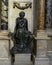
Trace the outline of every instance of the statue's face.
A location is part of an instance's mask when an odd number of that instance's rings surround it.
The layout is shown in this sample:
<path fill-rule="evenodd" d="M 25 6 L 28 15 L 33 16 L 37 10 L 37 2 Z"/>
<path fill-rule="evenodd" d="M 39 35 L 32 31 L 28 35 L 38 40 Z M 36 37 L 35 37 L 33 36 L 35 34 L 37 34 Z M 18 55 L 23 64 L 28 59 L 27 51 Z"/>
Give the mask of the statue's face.
<path fill-rule="evenodd" d="M 24 18 L 25 14 L 24 12 L 20 12 L 19 15 L 21 18 Z"/>

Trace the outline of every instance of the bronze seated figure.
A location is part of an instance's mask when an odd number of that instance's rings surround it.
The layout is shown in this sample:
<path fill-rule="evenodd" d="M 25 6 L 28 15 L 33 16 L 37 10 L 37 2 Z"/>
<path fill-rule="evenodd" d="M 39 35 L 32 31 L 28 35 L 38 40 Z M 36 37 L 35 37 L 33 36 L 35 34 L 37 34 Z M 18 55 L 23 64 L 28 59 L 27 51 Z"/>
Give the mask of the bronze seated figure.
<path fill-rule="evenodd" d="M 34 43 L 33 42 L 34 39 L 32 34 L 29 30 L 28 32 L 28 22 L 26 18 L 24 18 L 25 14 L 24 12 L 20 12 L 19 14 L 20 18 L 19 16 L 16 20 L 16 24 L 13 35 L 11 35 L 12 39 L 13 39 L 14 45 L 12 49 L 10 51 L 11 55 L 11 59 L 12 63 L 11 61 L 12 64 L 10 65 L 14 65 L 15 58 L 15 54 L 20 53 L 29 53 L 33 54 L 32 50 L 33 50 Z"/>

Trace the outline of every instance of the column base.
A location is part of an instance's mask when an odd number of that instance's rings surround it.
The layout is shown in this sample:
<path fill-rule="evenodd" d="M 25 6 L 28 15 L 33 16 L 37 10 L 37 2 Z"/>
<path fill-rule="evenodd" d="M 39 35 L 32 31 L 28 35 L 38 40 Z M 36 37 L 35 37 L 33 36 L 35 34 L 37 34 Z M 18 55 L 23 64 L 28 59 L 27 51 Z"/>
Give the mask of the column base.
<path fill-rule="evenodd" d="M 50 65 L 49 58 L 35 58 L 35 63 L 33 64 L 38 65 Z"/>

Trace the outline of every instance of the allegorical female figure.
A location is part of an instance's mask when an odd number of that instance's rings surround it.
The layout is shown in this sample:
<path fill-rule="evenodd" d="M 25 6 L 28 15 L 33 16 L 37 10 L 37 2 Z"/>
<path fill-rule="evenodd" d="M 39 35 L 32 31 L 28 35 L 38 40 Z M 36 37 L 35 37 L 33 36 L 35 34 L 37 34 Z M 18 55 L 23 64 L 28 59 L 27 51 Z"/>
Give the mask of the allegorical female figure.
<path fill-rule="evenodd" d="M 31 32 L 29 31 L 28 30 L 28 22 L 26 18 L 24 18 L 25 14 L 24 12 L 20 12 L 19 15 L 19 16 L 20 17 L 16 18 L 16 24 L 12 38 L 14 39 L 14 45 L 10 51 L 11 51 L 11 55 L 13 60 L 12 61 L 13 64 L 15 58 L 15 54 L 20 53 L 31 53 L 32 55 L 33 42 L 33 36 Z"/>

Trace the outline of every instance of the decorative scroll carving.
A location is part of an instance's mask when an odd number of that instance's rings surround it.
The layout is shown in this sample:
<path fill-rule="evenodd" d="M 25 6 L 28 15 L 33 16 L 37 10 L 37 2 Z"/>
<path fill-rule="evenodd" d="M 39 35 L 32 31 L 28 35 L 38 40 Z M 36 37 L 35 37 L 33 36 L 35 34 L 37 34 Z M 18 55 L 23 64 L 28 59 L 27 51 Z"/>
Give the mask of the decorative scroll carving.
<path fill-rule="evenodd" d="M 45 27 L 47 28 L 51 28 L 52 24 L 52 19 L 51 21 L 52 17 L 51 19 L 52 15 L 52 10 L 51 12 L 52 6 L 52 0 L 46 0 L 46 18 Z"/>
<path fill-rule="evenodd" d="M 13 8 L 17 7 L 17 8 L 22 10 L 26 9 L 30 7 L 31 8 L 32 7 L 32 3 L 31 2 L 27 3 L 22 3 L 14 2 Z M 24 6 L 19 5 L 22 4 Z"/>
<path fill-rule="evenodd" d="M 38 7 L 39 5 L 38 16 L 38 28 L 39 30 L 43 30 L 44 29 L 44 25 L 45 15 L 45 0 L 39 0 L 39 4 Z"/>

